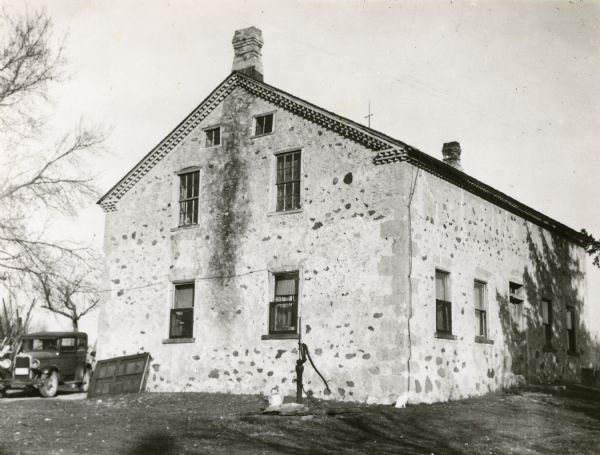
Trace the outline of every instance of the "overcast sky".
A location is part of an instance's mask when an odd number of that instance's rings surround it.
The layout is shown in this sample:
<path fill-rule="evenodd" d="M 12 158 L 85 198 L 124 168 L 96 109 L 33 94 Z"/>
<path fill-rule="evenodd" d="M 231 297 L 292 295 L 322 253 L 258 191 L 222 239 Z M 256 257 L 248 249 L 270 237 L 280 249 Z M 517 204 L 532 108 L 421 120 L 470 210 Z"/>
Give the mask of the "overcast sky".
<path fill-rule="evenodd" d="M 56 28 L 69 34 L 66 44 L 70 79 L 53 93 L 59 127 L 69 128 L 81 118 L 113 129 L 107 144 L 111 154 L 96 161 L 102 191 L 108 190 L 230 73 L 233 54 L 231 43 L 234 30 L 255 24 L 264 32 L 263 60 L 266 82 L 355 121 L 365 122 L 369 100 L 374 115 L 371 126 L 438 158 L 444 141 L 458 140 L 462 146 L 464 171 L 577 230 L 584 227 L 600 236 L 600 152 L 600 2 L 564 1 L 313 1 L 129 1 L 26 1 L 2 0 L 7 11 L 46 8 Z M 89 207 L 76 230 L 82 237 L 102 239 L 103 215 L 99 207 Z"/>

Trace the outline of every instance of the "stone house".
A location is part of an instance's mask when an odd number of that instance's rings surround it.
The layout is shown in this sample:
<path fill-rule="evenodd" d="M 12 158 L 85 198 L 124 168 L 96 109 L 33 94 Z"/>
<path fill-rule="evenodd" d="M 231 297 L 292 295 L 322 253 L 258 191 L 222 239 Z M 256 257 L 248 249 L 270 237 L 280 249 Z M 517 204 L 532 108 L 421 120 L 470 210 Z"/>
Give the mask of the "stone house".
<path fill-rule="evenodd" d="M 235 32 L 233 71 L 207 98 L 98 201 L 105 212 L 105 290 L 99 321 L 98 359 L 149 351 L 153 359 L 146 389 L 153 391 L 195 391 L 267 394 L 276 385 L 286 393 L 293 394 L 299 332 L 330 387 L 329 392 L 307 363 L 304 388 L 316 397 L 379 403 L 434 402 L 481 394 L 524 381 L 576 381 L 581 365 L 589 361 L 589 338 L 580 317 L 584 303 L 585 257 L 581 234 L 462 172 L 458 142 L 443 145 L 443 162 L 400 141 L 321 108 L 265 83 L 261 61 L 262 33 L 253 27 Z"/>

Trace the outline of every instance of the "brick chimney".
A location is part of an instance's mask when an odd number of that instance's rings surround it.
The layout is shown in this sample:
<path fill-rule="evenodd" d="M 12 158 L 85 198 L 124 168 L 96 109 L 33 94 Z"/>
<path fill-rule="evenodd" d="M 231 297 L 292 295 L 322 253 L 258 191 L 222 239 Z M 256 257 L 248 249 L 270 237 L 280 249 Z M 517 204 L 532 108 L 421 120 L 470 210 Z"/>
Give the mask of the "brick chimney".
<path fill-rule="evenodd" d="M 235 31 L 232 42 L 234 50 L 234 56 L 232 72 L 240 72 L 260 81 L 263 81 L 263 68 L 261 60 L 261 49 L 263 45 L 262 31 L 254 26 L 247 28 Z"/>
<path fill-rule="evenodd" d="M 461 160 L 460 158 L 461 154 L 461 148 L 459 142 L 453 141 L 452 142 L 444 143 L 442 148 L 443 162 L 457 169 L 462 171 Z"/>

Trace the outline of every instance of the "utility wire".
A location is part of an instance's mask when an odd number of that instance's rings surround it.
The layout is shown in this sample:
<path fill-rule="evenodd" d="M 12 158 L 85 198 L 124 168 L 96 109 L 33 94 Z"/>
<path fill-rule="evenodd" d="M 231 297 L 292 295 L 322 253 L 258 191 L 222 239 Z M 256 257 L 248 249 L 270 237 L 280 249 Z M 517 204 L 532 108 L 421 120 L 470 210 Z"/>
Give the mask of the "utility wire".
<path fill-rule="evenodd" d="M 221 279 L 229 279 L 248 275 L 261 272 L 267 271 L 270 269 L 257 269 L 238 274 L 224 275 L 216 275 L 201 277 L 197 277 L 193 279 L 196 281 L 210 280 Z M 98 292 L 107 292 L 132 290 L 145 288 L 167 283 L 172 283 L 172 280 L 166 280 L 162 281 L 158 281 L 149 283 L 143 285 L 127 287 L 112 288 L 99 290 Z"/>

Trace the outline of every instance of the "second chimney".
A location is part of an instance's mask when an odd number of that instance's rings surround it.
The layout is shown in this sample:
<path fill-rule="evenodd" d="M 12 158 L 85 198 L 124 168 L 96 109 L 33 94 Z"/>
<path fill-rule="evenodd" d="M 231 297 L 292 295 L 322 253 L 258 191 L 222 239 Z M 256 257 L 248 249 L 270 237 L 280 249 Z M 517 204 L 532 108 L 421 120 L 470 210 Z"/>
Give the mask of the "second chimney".
<path fill-rule="evenodd" d="M 263 45 L 262 31 L 254 26 L 247 28 L 235 31 L 232 43 L 234 48 L 234 56 L 232 72 L 240 72 L 262 82 L 263 80 L 263 69 L 261 59 L 261 49 Z"/>
<path fill-rule="evenodd" d="M 457 169 L 462 171 L 461 160 L 461 148 L 459 142 L 453 141 L 452 142 L 444 143 L 442 148 L 443 162 Z"/>

